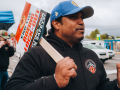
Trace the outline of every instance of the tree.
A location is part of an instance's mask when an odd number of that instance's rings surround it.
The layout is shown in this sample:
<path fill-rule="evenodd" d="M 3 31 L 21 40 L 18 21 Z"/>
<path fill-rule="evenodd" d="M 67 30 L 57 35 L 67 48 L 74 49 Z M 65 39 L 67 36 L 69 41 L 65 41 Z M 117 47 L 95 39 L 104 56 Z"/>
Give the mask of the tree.
<path fill-rule="evenodd" d="M 100 36 L 101 39 L 106 39 L 106 34 L 103 34 L 101 35 Z"/>
<path fill-rule="evenodd" d="M 96 35 L 101 33 L 99 31 L 98 29 L 97 29 L 94 31 Z"/>
<path fill-rule="evenodd" d="M 114 39 L 114 36 L 113 35 L 103 34 L 99 36 L 102 38 L 100 39 Z"/>
<path fill-rule="evenodd" d="M 120 38 L 120 36 L 116 36 L 116 38 Z"/>
<path fill-rule="evenodd" d="M 89 35 L 85 35 L 85 39 L 90 39 L 90 36 Z"/>
<path fill-rule="evenodd" d="M 100 34 L 99 30 L 97 28 L 96 30 L 91 32 L 90 36 L 90 40 L 91 39 L 95 40 L 97 36 L 97 34 Z"/>
<path fill-rule="evenodd" d="M 90 35 L 88 36 L 89 35 L 85 35 L 85 38 L 89 39 L 96 40 L 97 34 L 100 34 L 99 30 L 97 29 L 93 31 L 92 31 Z M 113 35 L 109 35 L 107 33 L 100 35 L 100 37 L 101 41 L 103 39 L 114 39 L 114 36 Z M 117 36 L 117 38 L 120 38 L 120 36 Z"/>
<path fill-rule="evenodd" d="M 106 39 L 115 39 L 113 35 L 108 35 L 108 38 Z"/>
<path fill-rule="evenodd" d="M 107 40 L 109 36 L 106 32 L 106 38 Z"/>
<path fill-rule="evenodd" d="M 95 39 L 96 37 L 96 35 L 94 31 L 92 31 L 90 35 L 91 40 L 92 39 Z"/>
<path fill-rule="evenodd" d="M 111 39 L 115 39 L 116 38 L 112 35 L 111 34 Z"/>

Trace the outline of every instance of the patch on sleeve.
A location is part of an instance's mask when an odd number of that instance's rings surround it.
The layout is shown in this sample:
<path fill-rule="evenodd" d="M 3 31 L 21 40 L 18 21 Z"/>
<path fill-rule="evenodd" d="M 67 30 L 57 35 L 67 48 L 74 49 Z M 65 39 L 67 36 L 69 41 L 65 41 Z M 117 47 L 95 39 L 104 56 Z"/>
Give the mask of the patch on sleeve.
<path fill-rule="evenodd" d="M 85 61 L 85 65 L 88 70 L 92 73 L 94 74 L 96 71 L 96 65 L 93 60 L 89 59 Z"/>

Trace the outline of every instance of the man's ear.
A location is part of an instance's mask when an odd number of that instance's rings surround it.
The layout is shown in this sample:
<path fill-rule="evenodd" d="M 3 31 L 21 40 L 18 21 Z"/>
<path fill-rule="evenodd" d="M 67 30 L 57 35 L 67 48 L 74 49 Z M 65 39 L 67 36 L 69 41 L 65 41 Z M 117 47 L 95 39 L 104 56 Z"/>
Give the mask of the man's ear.
<path fill-rule="evenodd" d="M 59 28 L 60 24 L 60 22 L 53 20 L 52 23 L 53 27 L 57 30 L 59 30 L 60 26 Z"/>

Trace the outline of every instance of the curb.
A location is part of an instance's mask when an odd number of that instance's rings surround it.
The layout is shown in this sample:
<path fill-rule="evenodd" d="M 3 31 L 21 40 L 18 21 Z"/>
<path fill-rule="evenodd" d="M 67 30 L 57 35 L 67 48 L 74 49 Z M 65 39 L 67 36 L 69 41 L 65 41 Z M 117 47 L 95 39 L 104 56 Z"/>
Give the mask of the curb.
<path fill-rule="evenodd" d="M 115 52 L 115 54 L 120 54 L 120 52 Z"/>

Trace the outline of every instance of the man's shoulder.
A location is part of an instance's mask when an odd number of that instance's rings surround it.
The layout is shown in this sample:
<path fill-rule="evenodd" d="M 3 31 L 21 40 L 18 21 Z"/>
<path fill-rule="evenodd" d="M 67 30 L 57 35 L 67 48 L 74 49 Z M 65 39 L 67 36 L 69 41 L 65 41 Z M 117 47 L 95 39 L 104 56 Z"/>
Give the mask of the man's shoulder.
<path fill-rule="evenodd" d="M 88 48 L 84 47 L 82 48 L 82 52 L 86 54 L 90 54 L 97 55 L 94 51 Z"/>
<path fill-rule="evenodd" d="M 25 59 L 30 57 L 32 61 L 33 58 L 33 60 L 37 60 L 39 58 L 43 58 L 48 57 L 47 53 L 45 51 L 42 47 L 43 46 L 33 46 L 35 47 L 31 47 L 28 51 L 24 53 L 23 58 L 25 58 Z"/>
<path fill-rule="evenodd" d="M 90 52 L 94 53 L 94 51 L 88 48 L 84 47 L 83 46 L 82 51 L 83 51 L 87 52 L 85 51 Z"/>
<path fill-rule="evenodd" d="M 39 45 L 37 46 L 32 47 L 28 50 L 28 54 L 29 53 L 33 52 L 31 53 L 37 53 L 44 52 L 46 51 L 42 48 L 43 47 Z"/>
<path fill-rule="evenodd" d="M 37 56 L 41 57 L 49 55 L 47 53 L 42 46 L 38 45 L 40 46 L 35 46 L 30 48 L 26 53 L 25 51 L 25 54 L 29 55 L 33 57 Z"/>

